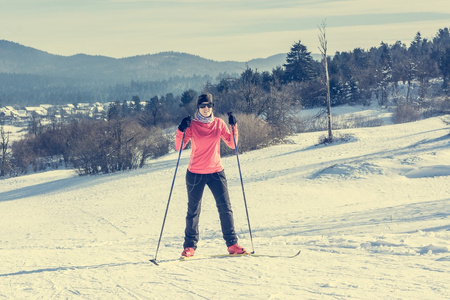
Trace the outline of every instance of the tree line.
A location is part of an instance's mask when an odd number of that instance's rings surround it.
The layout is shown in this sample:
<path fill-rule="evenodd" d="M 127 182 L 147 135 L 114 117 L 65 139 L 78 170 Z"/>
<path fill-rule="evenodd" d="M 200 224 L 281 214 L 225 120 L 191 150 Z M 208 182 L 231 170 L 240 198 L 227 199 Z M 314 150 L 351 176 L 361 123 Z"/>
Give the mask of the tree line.
<path fill-rule="evenodd" d="M 282 141 L 291 133 L 302 131 L 303 124 L 296 118 L 296 112 L 303 108 L 324 107 L 327 96 L 324 62 L 314 60 L 308 48 L 299 41 L 292 45 L 284 64 L 269 71 L 260 72 L 248 67 L 238 76 L 221 75 L 216 83 L 206 82 L 202 90 L 186 89 L 179 97 L 170 92 L 163 96 L 137 93 L 130 98 L 112 102 L 103 120 L 74 120 L 65 124 L 53 124 L 31 134 L 10 146 L 7 134 L 2 130 L 2 174 L 12 173 L 17 174 L 23 173 L 30 169 L 38 170 L 63 163 L 78 169 L 81 174 L 105 173 L 142 167 L 146 159 L 166 154 L 171 148 L 175 126 L 184 116 L 194 113 L 197 95 L 202 92 L 210 92 L 214 97 L 215 113 L 219 116 L 231 111 L 240 114 L 240 149 L 251 150 Z M 357 48 L 349 52 L 339 52 L 327 57 L 331 105 L 369 105 L 375 100 L 382 106 L 394 105 L 400 107 L 407 105 L 414 108 L 411 112 L 406 110 L 408 116 L 422 107 L 433 113 L 446 112 L 450 110 L 448 86 L 450 67 L 450 36 L 448 28 L 439 29 L 433 39 L 424 39 L 419 31 L 408 46 L 399 41 L 391 45 L 383 43 L 368 50 Z M 135 85 L 144 90 L 146 85 Z M 259 133 L 262 128 L 265 134 Z M 8 155 L 8 146 L 11 150 Z"/>
<path fill-rule="evenodd" d="M 103 103 L 112 102 L 118 99 L 128 99 L 134 95 L 140 95 L 141 98 L 149 98 L 156 94 L 161 95 L 168 93 L 180 94 L 185 90 L 190 88 L 201 89 L 205 82 L 213 78 L 207 75 L 202 76 L 194 75 L 190 77 L 180 77 L 176 76 L 168 79 L 156 81 L 146 81 L 132 80 L 127 83 L 108 83 L 103 80 L 74 79 L 41 75 L 25 74 L 12 74 L 0 73 L 0 107 L 8 105 L 27 106 L 37 106 L 41 104 L 61 105 L 75 102 L 92 103 L 99 102 Z"/>

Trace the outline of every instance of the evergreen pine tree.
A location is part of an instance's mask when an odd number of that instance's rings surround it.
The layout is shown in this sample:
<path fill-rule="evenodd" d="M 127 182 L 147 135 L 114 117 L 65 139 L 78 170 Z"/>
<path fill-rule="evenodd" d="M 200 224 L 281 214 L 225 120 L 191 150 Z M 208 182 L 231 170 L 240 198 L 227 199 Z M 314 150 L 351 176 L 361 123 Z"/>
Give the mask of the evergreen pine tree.
<path fill-rule="evenodd" d="M 313 59 L 310 52 L 307 51 L 307 47 L 299 41 L 292 46 L 290 51 L 287 55 L 286 62 L 283 66 L 285 67 L 285 81 L 289 82 L 294 81 L 301 82 L 309 80 L 315 75 L 313 64 Z"/>

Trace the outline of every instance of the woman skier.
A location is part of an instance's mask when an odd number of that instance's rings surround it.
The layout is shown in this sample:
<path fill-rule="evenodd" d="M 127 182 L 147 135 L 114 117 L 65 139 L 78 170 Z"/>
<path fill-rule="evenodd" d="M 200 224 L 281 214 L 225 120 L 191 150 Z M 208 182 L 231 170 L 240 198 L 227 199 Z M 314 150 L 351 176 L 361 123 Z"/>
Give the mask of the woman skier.
<path fill-rule="evenodd" d="M 211 94 L 206 93 L 199 96 L 197 100 L 197 110 L 194 119 L 189 116 L 183 119 L 178 127 L 175 143 L 176 151 L 180 150 L 184 132 L 184 148 L 191 140 L 191 153 L 186 175 L 186 182 L 188 197 L 185 234 L 182 257 L 194 256 L 199 238 L 199 218 L 201 210 L 201 202 L 205 184 L 209 187 L 215 199 L 221 225 L 222 233 L 230 254 L 247 254 L 246 250 L 237 244 L 238 240 L 235 232 L 233 214 L 229 197 L 226 177 L 221 163 L 220 152 L 220 142 L 221 138 L 230 148 L 235 148 L 234 138 L 238 140 L 237 122 L 235 116 L 229 113 L 229 125 L 234 127 L 235 137 L 231 133 L 224 121 L 214 117 L 213 112 L 214 102 Z"/>

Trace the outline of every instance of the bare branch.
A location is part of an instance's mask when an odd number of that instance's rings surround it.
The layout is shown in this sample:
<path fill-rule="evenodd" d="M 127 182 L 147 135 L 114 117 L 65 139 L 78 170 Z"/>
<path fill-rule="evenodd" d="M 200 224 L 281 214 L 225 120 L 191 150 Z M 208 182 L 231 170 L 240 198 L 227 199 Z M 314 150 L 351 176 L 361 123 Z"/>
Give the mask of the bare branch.
<path fill-rule="evenodd" d="M 327 24 L 325 19 L 318 27 L 319 31 L 319 36 L 318 34 L 319 42 L 320 46 L 318 47 L 323 57 L 326 57 L 327 49 L 326 29 Z"/>

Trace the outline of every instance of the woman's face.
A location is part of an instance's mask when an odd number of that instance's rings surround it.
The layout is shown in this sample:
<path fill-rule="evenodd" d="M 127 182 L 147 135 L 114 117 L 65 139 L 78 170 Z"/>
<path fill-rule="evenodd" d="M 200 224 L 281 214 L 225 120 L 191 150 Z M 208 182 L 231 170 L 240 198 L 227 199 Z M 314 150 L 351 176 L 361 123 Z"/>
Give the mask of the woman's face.
<path fill-rule="evenodd" d="M 204 117 L 210 117 L 212 113 L 212 107 L 213 107 L 211 103 L 207 102 L 204 102 L 199 105 L 199 110 L 200 114 Z"/>

